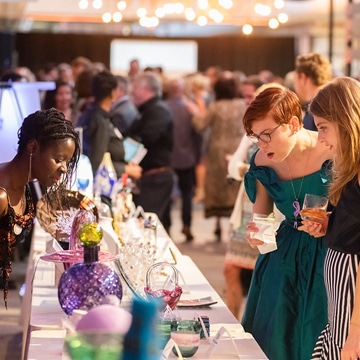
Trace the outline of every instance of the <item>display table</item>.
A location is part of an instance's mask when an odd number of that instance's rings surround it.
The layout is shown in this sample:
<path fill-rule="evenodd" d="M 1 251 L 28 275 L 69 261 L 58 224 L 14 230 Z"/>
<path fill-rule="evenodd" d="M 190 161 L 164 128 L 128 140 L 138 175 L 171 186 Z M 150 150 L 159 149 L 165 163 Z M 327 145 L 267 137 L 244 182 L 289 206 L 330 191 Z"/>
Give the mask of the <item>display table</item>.
<path fill-rule="evenodd" d="M 69 358 L 64 350 L 64 338 L 66 334 L 61 322 L 66 318 L 66 314 L 61 310 L 57 296 L 57 289 L 55 282 L 58 264 L 41 260 L 38 256 L 45 253 L 45 245 L 49 237 L 37 224 L 34 231 L 32 247 L 29 262 L 26 282 L 27 290 L 24 300 L 25 304 L 23 309 L 24 331 L 23 359 L 37 360 L 41 359 L 64 360 Z M 210 296 L 217 303 L 209 307 L 194 308 L 190 307 L 179 307 L 174 311 L 183 318 L 192 318 L 196 316 L 209 316 L 211 336 L 215 335 L 222 326 L 226 328 L 234 341 L 241 359 L 267 359 L 251 335 L 244 332 L 243 328 L 228 309 L 220 297 L 212 287 L 190 257 L 182 255 L 174 243 L 170 241 L 170 245 L 176 261 L 176 267 L 179 271 L 180 276 L 179 285 L 183 287 L 184 292 L 181 299 L 198 299 Z M 210 358 L 214 359 L 239 359 L 230 343 L 231 339 L 227 334 L 220 338 L 219 344 Z M 201 342 L 199 350 L 192 358 L 196 359 L 205 359 L 205 353 L 210 345 L 204 338 Z M 121 304 L 126 308 L 130 307 L 131 299 L 127 291 Z M 177 359 L 172 353 L 168 359 Z M 159 237 L 167 235 L 160 231 Z"/>

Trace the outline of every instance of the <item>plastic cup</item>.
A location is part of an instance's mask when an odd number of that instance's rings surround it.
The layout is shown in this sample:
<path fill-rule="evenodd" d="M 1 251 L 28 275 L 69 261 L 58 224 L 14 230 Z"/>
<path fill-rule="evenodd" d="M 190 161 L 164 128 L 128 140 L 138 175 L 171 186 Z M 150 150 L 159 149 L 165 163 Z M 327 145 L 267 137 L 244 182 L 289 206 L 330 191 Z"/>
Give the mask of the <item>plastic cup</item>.
<path fill-rule="evenodd" d="M 275 223 L 275 218 L 272 216 L 261 214 L 253 213 L 253 222 L 255 222 L 256 226 L 259 230 L 258 232 L 251 234 L 252 237 L 263 241 L 265 243 L 257 246 L 260 253 L 263 254 L 273 251 L 277 249 L 276 239 L 275 234 L 276 234 Z"/>

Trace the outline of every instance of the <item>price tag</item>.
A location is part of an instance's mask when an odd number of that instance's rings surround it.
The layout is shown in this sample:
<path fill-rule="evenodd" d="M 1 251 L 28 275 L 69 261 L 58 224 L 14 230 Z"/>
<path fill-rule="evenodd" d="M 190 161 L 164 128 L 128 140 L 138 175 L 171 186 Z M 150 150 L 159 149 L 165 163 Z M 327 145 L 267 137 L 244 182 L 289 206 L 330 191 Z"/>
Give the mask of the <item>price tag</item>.
<path fill-rule="evenodd" d="M 206 356 L 206 358 L 210 359 L 219 343 L 222 336 L 226 333 L 228 334 L 232 342 L 232 344 L 236 353 L 238 358 L 240 359 L 240 355 L 238 351 L 235 343 L 228 330 L 223 326 L 218 330 L 218 331 L 215 336 L 211 339 L 211 342 L 205 356 Z"/>
<path fill-rule="evenodd" d="M 170 338 L 166 345 L 165 346 L 161 355 L 160 360 L 164 360 L 168 359 L 173 347 L 175 346 L 178 356 L 178 360 L 184 360 L 178 347 L 178 346 L 174 340 Z"/>

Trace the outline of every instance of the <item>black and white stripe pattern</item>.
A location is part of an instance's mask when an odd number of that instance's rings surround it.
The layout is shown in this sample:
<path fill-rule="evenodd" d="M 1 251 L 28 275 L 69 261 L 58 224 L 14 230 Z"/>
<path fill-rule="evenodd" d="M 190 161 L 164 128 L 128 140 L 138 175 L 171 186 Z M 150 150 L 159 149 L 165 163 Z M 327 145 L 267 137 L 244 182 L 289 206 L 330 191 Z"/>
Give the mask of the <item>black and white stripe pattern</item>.
<path fill-rule="evenodd" d="M 354 303 L 356 279 L 360 257 L 359 255 L 348 254 L 329 249 L 325 258 L 324 271 L 324 278 L 327 291 L 328 301 L 328 316 L 329 322 L 320 335 L 314 349 L 311 360 L 340 360 L 340 352 L 346 340 L 348 334 L 351 315 Z"/>

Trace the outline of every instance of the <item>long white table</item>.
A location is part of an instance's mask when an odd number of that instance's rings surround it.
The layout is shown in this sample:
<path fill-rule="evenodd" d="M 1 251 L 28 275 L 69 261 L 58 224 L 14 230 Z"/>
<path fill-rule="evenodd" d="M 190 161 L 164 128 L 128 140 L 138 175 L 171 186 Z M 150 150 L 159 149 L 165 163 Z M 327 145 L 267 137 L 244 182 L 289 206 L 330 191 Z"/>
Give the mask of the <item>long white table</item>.
<path fill-rule="evenodd" d="M 70 360 L 64 349 L 64 340 L 66 333 L 61 322 L 66 318 L 66 314 L 61 310 L 57 296 L 56 278 L 60 269 L 59 265 L 39 259 L 40 255 L 45 253 L 45 244 L 51 238 L 36 224 L 34 231 L 32 247 L 29 262 L 26 283 L 27 289 L 24 299 L 23 317 L 24 325 L 23 359 L 39 360 L 41 359 Z M 170 241 L 171 248 L 177 262 L 176 267 L 181 275 L 179 283 L 183 288 L 184 292 L 181 299 L 198 299 L 211 296 L 217 303 L 210 307 L 202 308 L 177 308 L 175 312 L 183 318 L 191 318 L 195 315 L 202 316 L 208 316 L 210 321 L 210 335 L 214 336 L 222 326 L 228 330 L 236 346 L 241 359 L 263 360 L 267 358 L 250 334 L 245 333 L 241 325 L 228 309 L 219 295 L 215 291 L 190 257 L 182 255 L 176 246 Z M 230 343 L 231 338 L 227 335 L 222 337 L 211 358 L 216 359 L 239 359 Z M 202 340 L 199 350 L 192 358 L 197 359 L 205 359 L 205 354 L 209 346 L 207 340 Z M 127 308 L 132 301 L 128 296 L 124 296 L 122 304 Z M 168 359 L 177 359 L 172 353 Z M 160 230 L 160 237 L 165 235 Z"/>

